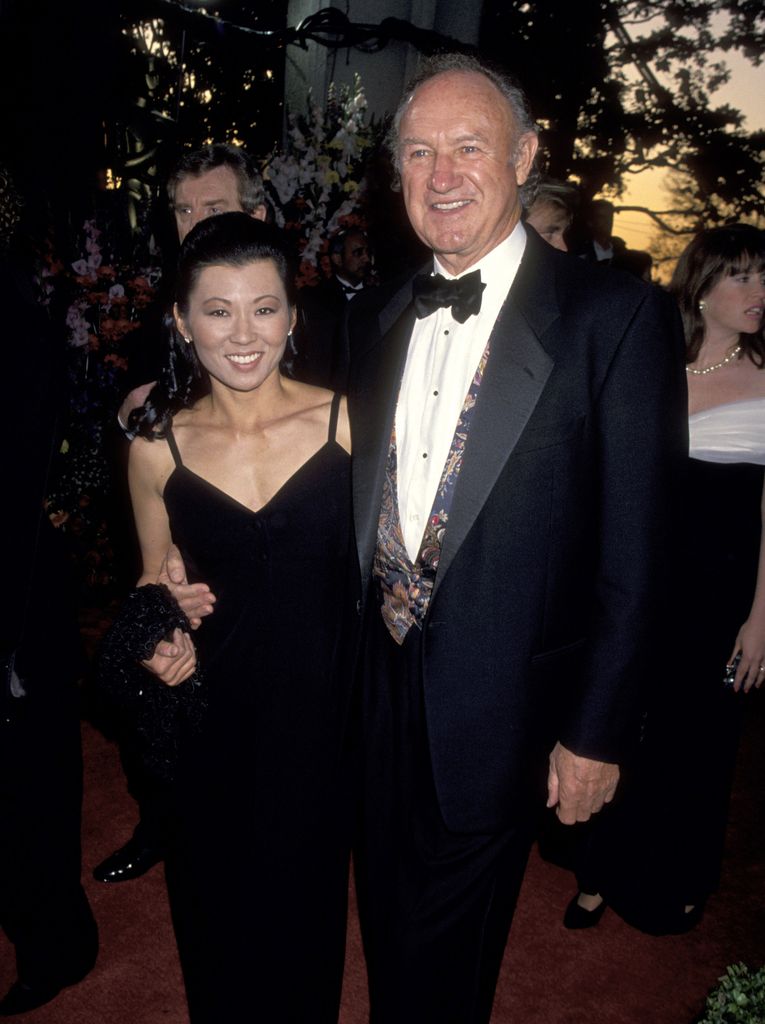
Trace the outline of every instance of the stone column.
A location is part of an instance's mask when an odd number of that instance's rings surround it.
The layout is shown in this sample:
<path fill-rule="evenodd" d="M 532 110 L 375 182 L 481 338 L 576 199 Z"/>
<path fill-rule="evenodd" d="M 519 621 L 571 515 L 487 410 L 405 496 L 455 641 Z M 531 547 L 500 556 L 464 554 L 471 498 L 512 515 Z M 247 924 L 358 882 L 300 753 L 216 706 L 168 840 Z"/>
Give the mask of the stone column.
<path fill-rule="evenodd" d="M 379 52 L 368 54 L 352 48 L 338 50 L 310 41 L 306 52 L 293 44 L 288 47 L 286 55 L 285 97 L 288 111 L 304 110 L 309 87 L 317 100 L 324 101 L 330 82 L 351 84 L 354 73 L 360 74 L 369 106 L 369 112 L 379 118 L 395 109 L 405 84 L 416 68 L 420 54 L 415 47 L 405 42 L 391 41 Z M 463 0 L 386 0 L 384 5 L 375 0 L 291 0 L 288 7 L 288 26 L 295 26 L 308 16 L 325 7 L 333 6 L 347 15 L 352 23 L 378 25 L 388 17 L 410 22 L 419 29 L 431 30 L 471 45 L 478 43 L 481 3 L 467 3 Z"/>

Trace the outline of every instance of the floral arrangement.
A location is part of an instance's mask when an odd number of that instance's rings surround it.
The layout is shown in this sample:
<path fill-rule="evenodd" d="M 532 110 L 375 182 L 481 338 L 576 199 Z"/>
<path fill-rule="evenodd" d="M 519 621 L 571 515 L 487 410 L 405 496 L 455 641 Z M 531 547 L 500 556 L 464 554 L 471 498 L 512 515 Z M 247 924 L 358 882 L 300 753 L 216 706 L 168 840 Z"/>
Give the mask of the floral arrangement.
<path fill-rule="evenodd" d="M 77 348 L 87 346 L 91 352 L 106 347 L 112 350 L 106 360 L 125 369 L 127 364 L 116 355 L 116 350 L 126 334 L 135 329 L 141 313 L 153 300 L 160 275 L 158 268 L 145 268 L 135 271 L 105 263 L 100 241 L 101 231 L 93 220 L 85 220 L 83 230 L 86 256 L 73 262 L 74 281 L 79 292 L 70 304 L 66 314 L 66 324 L 69 331 L 68 343 Z"/>
<path fill-rule="evenodd" d="M 265 186 L 273 193 L 276 222 L 295 236 L 301 259 L 298 278 L 298 286 L 315 284 L 320 276 L 321 257 L 326 251 L 328 240 L 338 229 L 357 224 L 364 227 L 362 208 L 365 188 L 364 173 L 366 160 L 375 136 L 375 128 L 365 120 L 367 104 L 360 78 L 356 75 L 352 86 L 329 87 L 326 109 L 315 103 L 309 93 L 307 114 L 301 115 L 289 114 L 286 148 L 271 155 L 264 169 Z"/>

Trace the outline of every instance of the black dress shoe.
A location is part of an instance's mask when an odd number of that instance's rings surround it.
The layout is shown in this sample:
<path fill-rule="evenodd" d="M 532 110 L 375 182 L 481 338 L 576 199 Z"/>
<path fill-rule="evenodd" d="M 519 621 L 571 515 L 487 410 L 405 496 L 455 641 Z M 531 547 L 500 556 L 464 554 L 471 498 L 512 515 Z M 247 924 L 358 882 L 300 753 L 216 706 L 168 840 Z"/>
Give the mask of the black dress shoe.
<path fill-rule="evenodd" d="M 148 846 L 131 838 L 125 845 L 108 857 L 93 870 L 93 877 L 98 881 L 110 883 L 125 881 L 142 876 L 157 863 L 164 859 L 164 851 L 155 846 Z"/>
<path fill-rule="evenodd" d="M 570 930 L 580 930 L 596 926 L 602 917 L 607 905 L 604 899 L 594 910 L 587 910 L 578 903 L 579 894 L 577 893 L 567 906 L 563 920 L 564 927 Z"/>

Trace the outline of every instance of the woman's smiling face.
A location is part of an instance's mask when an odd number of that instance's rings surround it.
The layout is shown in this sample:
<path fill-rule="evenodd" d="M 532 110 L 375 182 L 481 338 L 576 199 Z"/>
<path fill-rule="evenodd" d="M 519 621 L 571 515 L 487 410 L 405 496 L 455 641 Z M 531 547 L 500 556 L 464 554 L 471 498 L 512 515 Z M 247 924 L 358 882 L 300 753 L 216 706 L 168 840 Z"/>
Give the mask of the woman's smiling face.
<path fill-rule="evenodd" d="M 211 378 L 236 391 L 249 391 L 259 387 L 278 369 L 287 341 L 287 337 L 295 322 L 295 311 L 291 308 L 278 269 L 271 259 L 250 262 L 243 265 L 212 265 L 201 270 L 190 293 L 187 310 L 183 312 L 175 308 L 176 323 L 181 333 L 192 340 L 199 361 Z"/>

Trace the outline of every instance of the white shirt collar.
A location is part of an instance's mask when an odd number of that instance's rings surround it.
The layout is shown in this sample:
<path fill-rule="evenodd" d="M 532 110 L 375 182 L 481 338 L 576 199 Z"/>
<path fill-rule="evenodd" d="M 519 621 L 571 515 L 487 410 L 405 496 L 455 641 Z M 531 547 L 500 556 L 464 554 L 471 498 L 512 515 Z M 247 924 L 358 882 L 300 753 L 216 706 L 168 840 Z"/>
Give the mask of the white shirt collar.
<path fill-rule="evenodd" d="M 481 280 L 486 286 L 482 294 L 481 317 L 493 324 L 507 296 L 508 290 L 514 280 L 526 246 L 527 234 L 520 220 L 508 236 L 480 260 L 462 272 L 459 277 L 477 270 L 481 271 Z M 434 272 L 451 279 L 453 278 L 434 255 Z"/>
<path fill-rule="evenodd" d="M 613 248 L 612 244 L 606 247 L 600 245 L 597 240 L 593 239 L 593 246 L 597 261 L 600 261 L 613 258 Z"/>
<path fill-rule="evenodd" d="M 335 275 L 337 279 L 343 287 L 346 292 L 356 292 L 364 289 L 364 281 L 355 284 L 342 277 L 341 275 L 336 273 Z"/>

